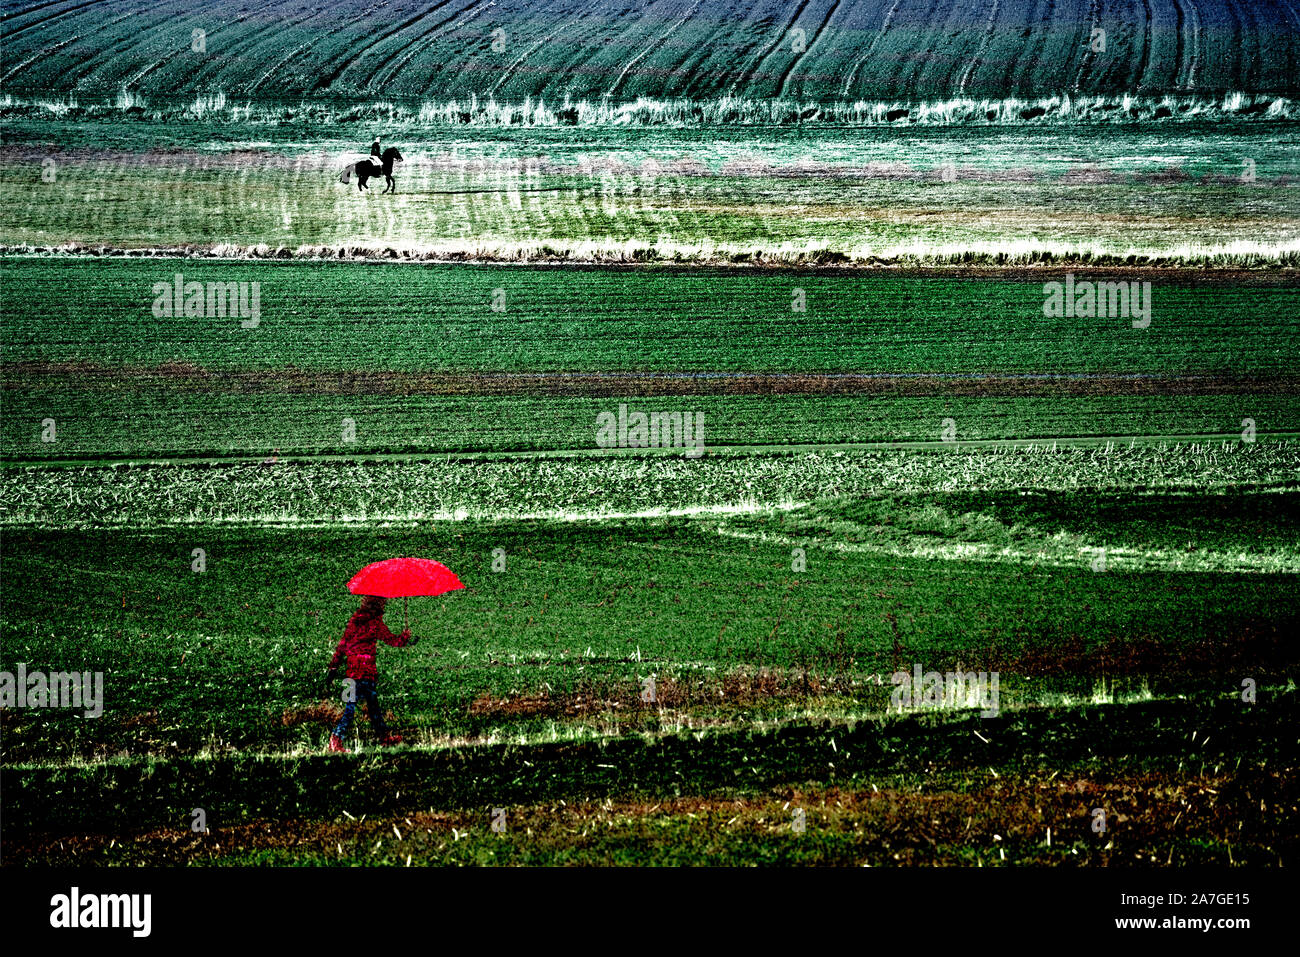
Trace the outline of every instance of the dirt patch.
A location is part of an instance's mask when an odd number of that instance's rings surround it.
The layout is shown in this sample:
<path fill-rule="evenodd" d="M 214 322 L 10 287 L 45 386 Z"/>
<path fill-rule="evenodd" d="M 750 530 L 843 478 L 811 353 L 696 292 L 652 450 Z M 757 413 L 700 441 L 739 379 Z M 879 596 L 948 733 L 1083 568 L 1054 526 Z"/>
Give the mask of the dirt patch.
<path fill-rule="evenodd" d="M 343 708 L 341 704 L 331 701 L 322 701 L 304 708 L 295 708 L 285 709 L 281 716 L 281 725 L 288 728 L 303 726 L 331 726 L 336 725 L 343 715 Z"/>
<path fill-rule="evenodd" d="M 1088 644 L 1076 634 L 1064 641 L 1013 653 L 994 650 L 980 660 L 986 668 L 1017 676 L 1067 676 L 1078 677 L 1139 676 L 1180 677 L 1285 675 L 1294 665 L 1294 627 L 1286 622 L 1263 618 L 1241 620 L 1232 633 L 1203 639 L 1191 644 L 1171 644 L 1167 636 L 1138 635 L 1113 638 L 1101 644 Z"/>
<path fill-rule="evenodd" d="M 236 394 L 275 393 L 322 395 L 497 395 L 597 397 L 704 395 L 764 396 L 769 395 L 853 395 L 883 397 L 1019 397 L 1300 394 L 1300 376 L 1030 375 L 1014 376 L 927 374 L 905 375 L 845 374 L 685 373 L 679 374 L 609 373 L 505 373 L 446 374 L 415 371 L 367 370 L 311 370 L 290 366 L 274 369 L 242 370 L 209 369 L 193 363 L 174 361 L 154 366 L 110 366 L 91 362 L 65 363 L 26 361 L 0 365 L 0 389 L 122 389 L 176 388 Z"/>
<path fill-rule="evenodd" d="M 137 832 L 7 836 L 10 857 L 40 863 L 219 863 L 227 855 L 276 850 L 328 860 L 401 860 L 408 856 L 429 863 L 474 859 L 475 847 L 492 841 L 490 862 L 543 863 L 552 852 L 568 863 L 625 863 L 632 847 L 638 862 L 724 863 L 732 861 L 843 864 L 970 864 L 979 861 L 1050 865 L 1173 866 L 1194 863 L 1283 865 L 1296 849 L 1291 824 L 1299 792 L 1296 777 L 1280 769 L 1244 768 L 1222 774 L 1064 770 L 967 777 L 931 773 L 922 781 L 892 777 L 854 787 L 816 786 L 779 789 L 765 794 L 559 802 L 507 807 L 508 831 L 496 836 L 482 810 L 439 811 L 428 808 L 370 818 L 355 808 L 333 820 L 267 819 L 229 824 L 213 820 L 208 834 L 195 834 L 178 827 Z M 803 811 L 804 835 L 793 831 L 796 810 Z"/>
<path fill-rule="evenodd" d="M 804 701 L 850 691 L 846 680 L 836 680 L 771 669 L 760 669 L 754 672 L 737 672 L 717 678 L 687 681 L 666 677 L 655 681 L 653 700 L 649 700 L 647 687 L 591 687 L 577 692 L 555 693 L 547 691 L 496 698 L 484 694 L 470 703 L 469 712 L 472 716 L 510 718 L 534 717 L 569 718 L 598 714 L 653 712 L 666 709 L 676 710 L 694 707 L 743 707 L 782 702 Z"/>
<path fill-rule="evenodd" d="M 158 710 L 150 710 L 118 718 L 121 728 L 129 730 L 157 727 L 159 715 Z"/>
<path fill-rule="evenodd" d="M 291 708 L 283 710 L 280 721 L 282 726 L 288 728 L 304 726 L 332 729 L 342 717 L 344 712 L 342 704 L 333 700 L 324 700 L 303 708 Z M 364 704 L 359 703 L 354 718 L 354 722 L 359 722 L 363 716 L 368 720 L 369 716 Z M 385 710 L 384 715 L 385 722 L 391 727 L 396 724 L 394 712 Z"/>

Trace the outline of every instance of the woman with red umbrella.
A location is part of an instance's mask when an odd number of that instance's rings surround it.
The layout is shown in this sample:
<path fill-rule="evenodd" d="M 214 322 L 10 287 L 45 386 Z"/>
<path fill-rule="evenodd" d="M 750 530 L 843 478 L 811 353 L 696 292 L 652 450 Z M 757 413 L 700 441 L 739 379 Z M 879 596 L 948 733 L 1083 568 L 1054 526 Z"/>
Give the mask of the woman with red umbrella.
<path fill-rule="evenodd" d="M 332 681 L 337 675 L 338 666 L 346 660 L 346 677 L 355 681 L 355 693 L 345 702 L 344 713 L 329 740 L 329 751 L 347 753 L 344 743 L 359 700 L 365 701 L 369 717 L 382 746 L 401 744 L 401 737 L 390 732 L 384 720 L 377 694 L 377 675 L 376 658 L 377 642 L 381 640 L 393 647 L 415 645 L 419 639 L 411 635 L 409 627 L 395 637 L 382 620 L 387 598 L 376 596 L 364 596 L 361 605 L 351 618 L 331 660 L 327 677 Z"/>
<path fill-rule="evenodd" d="M 403 739 L 387 730 L 377 696 L 376 648 L 380 640 L 394 647 L 413 645 L 418 641 L 406 626 L 400 635 L 394 636 L 384 623 L 382 617 L 387 598 L 433 595 L 464 588 L 457 576 L 442 564 L 430 560 L 414 558 L 396 558 L 370 564 L 356 574 L 348 584 L 349 591 L 363 596 L 362 604 L 350 620 L 331 661 L 328 676 L 333 681 L 339 664 L 347 660 L 347 677 L 354 680 L 357 694 L 345 703 L 344 714 L 329 741 L 329 751 L 346 752 L 344 742 L 356 709 L 356 698 L 364 698 L 369 716 L 383 746 L 397 744 Z"/>

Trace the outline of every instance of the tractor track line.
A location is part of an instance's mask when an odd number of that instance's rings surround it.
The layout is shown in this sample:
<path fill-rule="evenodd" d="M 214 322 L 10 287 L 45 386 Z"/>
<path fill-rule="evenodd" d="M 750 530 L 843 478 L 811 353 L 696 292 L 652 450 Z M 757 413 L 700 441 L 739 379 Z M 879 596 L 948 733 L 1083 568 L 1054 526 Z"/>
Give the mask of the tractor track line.
<path fill-rule="evenodd" d="M 965 96 L 967 86 L 972 74 L 976 68 L 983 65 L 995 26 L 1000 0 L 992 0 L 991 6 L 983 33 L 979 45 L 967 66 L 958 85 L 958 91 L 959 95 Z"/>
<path fill-rule="evenodd" d="M 753 79 L 761 75 L 761 69 L 766 60 L 781 47 L 788 37 L 790 32 L 798 22 L 799 18 L 812 0 L 801 0 L 790 19 L 781 30 L 777 37 L 756 60 L 752 68 L 745 68 L 730 89 L 729 95 L 734 95 L 742 79 L 747 78 Z"/>
<path fill-rule="evenodd" d="M 604 2 L 592 7 L 587 16 L 568 24 L 572 31 L 567 39 L 576 49 L 567 60 L 546 65 L 544 71 L 545 78 L 540 80 L 542 93 L 553 76 L 571 77 L 581 74 L 581 69 L 587 64 L 593 44 L 588 38 L 594 36 L 602 36 L 601 27 L 594 25 L 589 29 L 593 32 L 585 32 L 586 20 L 590 19 L 595 24 L 604 24 L 610 20 L 609 14 L 613 12 L 617 2 Z M 567 88 L 550 91 L 547 95 L 552 96 L 553 100 L 558 100 L 561 94 L 568 96 L 571 91 Z M 616 23 L 611 29 L 618 30 Z M 627 32 L 625 27 L 620 34 Z"/>
<path fill-rule="evenodd" d="M 158 23 L 143 29 L 138 27 L 128 35 L 114 42 L 111 48 L 103 50 L 95 56 L 78 64 L 76 76 L 80 82 L 99 70 L 112 66 L 114 59 L 124 57 L 134 48 L 149 45 L 154 38 L 154 32 L 170 18 L 164 15 Z M 131 77 L 121 82 L 122 90 L 130 90 L 146 76 L 162 67 L 179 56 L 190 52 L 188 45 L 178 44 L 161 59 L 148 63 Z M 264 5 L 249 13 L 249 17 L 261 15 L 277 6 L 277 0 L 269 0 Z M 240 24 L 244 21 L 236 20 L 221 23 L 218 29 Z M 267 27 L 253 31 L 258 34 L 272 27 Z M 209 32 L 208 36 L 216 35 Z"/>
<path fill-rule="evenodd" d="M 88 1 L 73 6 L 1 34 L 0 39 L 9 40 L 18 35 L 33 29 L 41 28 L 53 21 L 74 13 L 85 8 L 103 4 L 109 0 L 86 0 Z M 1 24 L 13 18 L 26 15 L 44 7 L 37 7 L 21 11 L 0 19 Z M 46 4 L 45 6 L 53 6 L 56 4 Z"/>
<path fill-rule="evenodd" d="M 903 0 L 895 0 L 887 12 L 880 29 L 869 45 L 865 53 L 857 59 L 850 69 L 843 88 L 842 95 L 846 97 L 850 95 L 850 90 L 859 70 L 867 63 L 879 43 L 890 30 L 894 18 Z"/>
<path fill-rule="evenodd" d="M 616 96 L 627 75 L 637 63 L 650 54 L 659 50 L 668 40 L 691 16 L 699 7 L 703 0 L 695 0 L 681 17 L 670 26 L 666 32 L 651 42 L 648 46 L 629 61 L 610 88 L 607 95 Z"/>
<path fill-rule="evenodd" d="M 1179 78 L 1183 71 L 1183 64 L 1185 45 L 1184 33 L 1186 22 L 1186 17 L 1180 0 L 1170 0 L 1175 12 L 1175 54 L 1173 60 L 1173 72 L 1172 85 L 1175 90 L 1185 90 L 1187 85 L 1179 83 Z"/>
<path fill-rule="evenodd" d="M 817 43 L 830 23 L 841 4 L 841 0 L 834 0 L 824 20 L 814 33 L 803 52 L 792 61 L 780 77 L 778 87 L 777 95 L 779 99 L 785 96 L 788 84 L 795 70 L 806 58 L 810 57 Z"/>
<path fill-rule="evenodd" d="M 254 50 L 269 36 L 277 36 L 292 26 L 297 26 L 314 18 L 319 14 L 314 12 L 289 22 L 274 19 L 259 28 L 255 26 L 247 33 L 237 37 L 230 48 L 222 51 L 223 59 L 235 60 L 247 50 Z M 184 51 L 180 49 L 173 52 L 163 59 L 152 64 L 131 80 L 128 85 L 137 83 L 149 73 L 158 69 Z M 209 62 L 200 67 L 189 75 L 189 80 L 193 85 L 206 72 L 212 69 L 222 69 Z M 218 46 L 223 38 L 221 33 L 235 25 L 241 25 L 246 21 L 235 21 L 235 23 L 222 24 L 222 28 L 208 34 L 208 37 L 216 39 Z M 278 7 L 278 3 L 273 0 L 265 6 L 250 14 L 248 18 L 259 17 L 273 8 Z"/>
<path fill-rule="evenodd" d="M 412 60 L 431 46 L 450 23 L 453 27 L 467 21 L 463 20 L 457 22 L 456 18 L 467 14 L 477 6 L 480 0 L 472 0 L 440 19 L 416 38 L 402 45 L 382 59 L 373 71 L 372 75 L 380 89 L 397 78 L 401 70 Z M 429 8 L 426 14 L 431 14 L 441 10 L 449 4 L 451 0 L 440 0 Z"/>
<path fill-rule="evenodd" d="M 256 90 L 280 69 L 294 60 L 302 53 L 310 50 L 336 34 L 344 30 L 350 25 L 349 21 L 313 38 L 305 43 L 300 44 L 279 60 L 252 83 L 247 90 L 251 93 Z M 313 19 L 326 11 L 319 11 L 308 19 Z"/>
<path fill-rule="evenodd" d="M 1140 92 L 1150 60 L 1150 50 L 1152 39 L 1152 21 L 1153 15 L 1150 4 L 1150 0 L 1140 0 L 1145 13 L 1143 24 L 1142 52 L 1136 72 L 1133 87 L 1134 92 Z"/>
<path fill-rule="evenodd" d="M 351 48 L 342 50 L 337 56 L 328 58 L 320 67 L 319 75 L 312 87 L 312 92 L 328 90 L 338 78 L 358 61 L 369 50 L 407 29 L 440 8 L 444 4 L 440 3 L 431 9 L 422 11 L 408 18 L 362 46 L 354 52 Z M 360 17 L 354 17 L 345 24 L 349 26 L 357 23 Z M 335 64 L 326 72 L 326 62 Z"/>
<path fill-rule="evenodd" d="M 1083 45 L 1084 51 L 1072 90 L 1077 93 L 1082 85 L 1084 76 L 1089 70 L 1094 59 L 1093 52 L 1091 48 L 1092 36 L 1092 30 L 1100 26 L 1100 0 L 1090 0 L 1089 10 L 1087 15 L 1088 35 Z"/>

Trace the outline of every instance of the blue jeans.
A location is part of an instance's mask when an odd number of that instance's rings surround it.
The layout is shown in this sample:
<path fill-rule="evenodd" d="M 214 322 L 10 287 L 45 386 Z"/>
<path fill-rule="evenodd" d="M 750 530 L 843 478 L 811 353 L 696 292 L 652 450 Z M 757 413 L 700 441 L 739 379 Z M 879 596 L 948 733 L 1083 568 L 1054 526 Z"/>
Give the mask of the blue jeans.
<path fill-rule="evenodd" d="M 344 713 L 333 733 L 341 739 L 345 740 L 359 701 L 365 701 L 369 718 L 376 732 L 381 738 L 387 736 L 388 731 L 379 702 L 375 682 L 364 680 L 355 680 L 356 700 L 345 702 Z"/>

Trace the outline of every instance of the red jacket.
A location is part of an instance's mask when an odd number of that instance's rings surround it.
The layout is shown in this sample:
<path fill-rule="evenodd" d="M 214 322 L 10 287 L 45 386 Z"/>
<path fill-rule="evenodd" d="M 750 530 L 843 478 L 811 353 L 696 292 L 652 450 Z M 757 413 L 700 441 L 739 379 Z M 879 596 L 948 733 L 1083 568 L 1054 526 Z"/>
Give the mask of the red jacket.
<path fill-rule="evenodd" d="M 376 659 L 377 642 L 381 640 L 393 647 L 401 647 L 409 644 L 409 637 L 394 636 L 384 623 L 381 616 L 368 616 L 359 609 L 350 619 L 329 666 L 332 671 L 346 658 L 347 664 L 346 677 L 358 680 L 365 680 L 373 682 L 377 680 Z"/>

